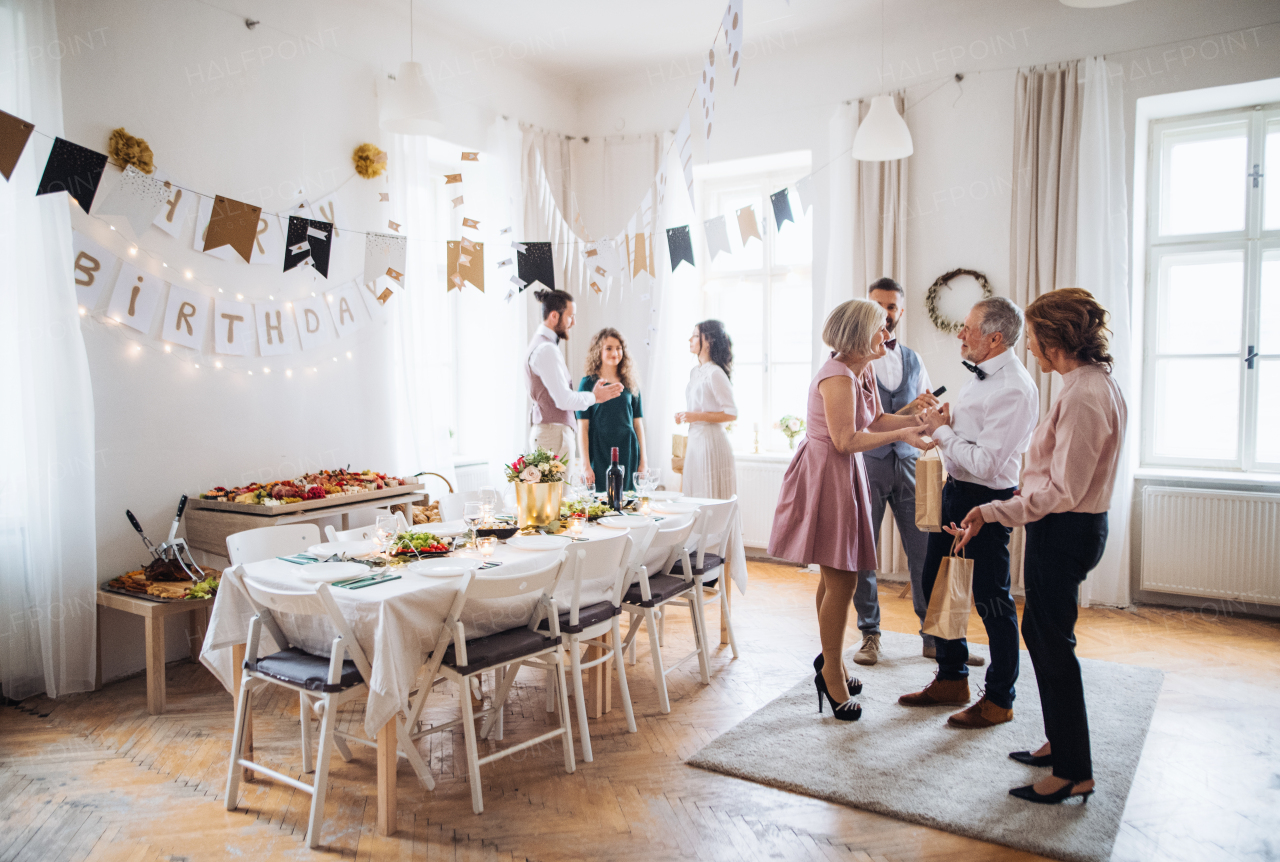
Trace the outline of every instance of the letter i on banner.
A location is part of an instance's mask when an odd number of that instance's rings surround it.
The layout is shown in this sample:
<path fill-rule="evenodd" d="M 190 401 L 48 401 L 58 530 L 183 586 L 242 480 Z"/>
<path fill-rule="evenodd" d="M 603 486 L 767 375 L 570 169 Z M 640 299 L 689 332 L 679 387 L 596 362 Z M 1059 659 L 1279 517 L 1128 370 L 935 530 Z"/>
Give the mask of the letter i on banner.
<path fill-rule="evenodd" d="M 202 349 L 209 322 L 210 299 L 205 295 L 178 285 L 171 285 L 168 298 L 161 335 L 162 340 L 191 348 L 198 351 Z"/>
<path fill-rule="evenodd" d="M 253 308 L 252 304 L 219 299 L 215 301 L 213 324 L 215 351 L 220 354 L 226 355 L 253 356 L 256 341 L 256 329 L 254 321 Z"/>
<path fill-rule="evenodd" d="M 162 281 L 128 263 L 123 263 L 115 284 L 107 313 L 109 317 L 144 333 L 149 333 L 162 290 Z"/>
<path fill-rule="evenodd" d="M 74 277 L 78 303 L 90 312 L 96 308 L 105 286 L 111 282 L 118 258 L 87 236 L 77 231 L 73 231 Z"/>

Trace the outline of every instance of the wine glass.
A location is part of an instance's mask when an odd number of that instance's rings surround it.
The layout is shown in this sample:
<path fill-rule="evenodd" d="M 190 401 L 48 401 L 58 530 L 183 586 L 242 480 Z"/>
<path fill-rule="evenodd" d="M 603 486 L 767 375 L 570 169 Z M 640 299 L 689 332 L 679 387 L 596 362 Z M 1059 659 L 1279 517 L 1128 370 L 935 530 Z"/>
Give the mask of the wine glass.
<path fill-rule="evenodd" d="M 389 556 L 397 533 L 395 516 L 391 514 L 377 516 L 375 524 L 375 533 L 382 551 Z"/>
<path fill-rule="evenodd" d="M 482 506 L 482 515 L 487 519 L 500 512 L 501 499 L 496 489 L 490 486 L 486 486 L 481 488 L 479 492 L 479 501 Z"/>
<path fill-rule="evenodd" d="M 482 518 L 482 504 L 478 501 L 474 502 L 466 502 L 464 505 L 463 519 L 471 531 L 471 544 L 474 548 L 477 538 L 476 527 L 480 522 Z"/>

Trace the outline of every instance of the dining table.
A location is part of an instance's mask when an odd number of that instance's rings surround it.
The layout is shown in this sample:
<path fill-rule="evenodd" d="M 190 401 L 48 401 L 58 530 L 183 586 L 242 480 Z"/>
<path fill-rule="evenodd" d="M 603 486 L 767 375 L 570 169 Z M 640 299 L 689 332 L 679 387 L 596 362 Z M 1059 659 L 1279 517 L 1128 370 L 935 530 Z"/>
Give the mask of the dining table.
<path fill-rule="evenodd" d="M 390 570 L 399 577 L 357 589 L 331 587 L 331 594 L 371 665 L 363 730 L 377 745 L 378 832 L 392 835 L 396 818 L 395 774 L 398 760 L 394 716 L 407 708 L 421 668 L 433 650 L 463 578 L 419 575 L 402 566 Z M 284 590 L 315 587 L 305 576 L 305 566 L 278 557 L 225 568 L 211 612 L 200 660 L 233 696 L 238 694 L 250 624 L 256 611 L 243 584 L 246 577 L 272 588 Z M 461 618 L 469 638 L 482 637 L 526 623 L 537 600 L 537 596 L 491 601 L 468 601 Z M 317 655 L 327 655 L 338 631 L 327 618 L 280 614 L 275 615 L 290 644 L 276 644 L 265 629 L 258 649 L 262 656 L 292 645 Z M 475 572 L 475 577 L 502 576 L 543 568 L 565 550 L 527 551 L 499 542 L 487 559 L 499 565 Z M 606 581 L 584 582 L 581 607 L 610 598 Z M 591 542 L 618 535 L 619 529 L 588 523 L 578 541 Z M 739 565 L 730 562 L 730 573 L 741 588 L 745 587 L 745 555 Z M 654 514 L 662 529 L 694 515 Z M 566 607 L 573 584 L 561 583 L 555 597 Z M 451 556 L 480 558 L 480 552 L 470 548 L 451 552 Z M 645 559 L 651 575 L 663 561 Z M 741 548 L 741 528 L 736 531 L 736 543 Z M 431 525 L 419 525 L 416 529 L 429 530 Z"/>

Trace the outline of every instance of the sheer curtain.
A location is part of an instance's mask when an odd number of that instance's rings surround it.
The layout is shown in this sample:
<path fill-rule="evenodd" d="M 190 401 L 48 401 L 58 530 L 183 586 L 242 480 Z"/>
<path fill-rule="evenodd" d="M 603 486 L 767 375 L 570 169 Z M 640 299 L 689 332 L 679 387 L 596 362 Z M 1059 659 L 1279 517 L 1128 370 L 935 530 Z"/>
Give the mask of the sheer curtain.
<path fill-rule="evenodd" d="M 44 691 L 50 697 L 93 689 L 95 672 L 96 589 L 94 408 L 88 367 L 71 276 L 71 231 L 66 194 L 34 196 L 53 135 L 63 134 L 59 63 L 47 53 L 33 58 L 30 47 L 57 43 L 53 0 L 0 0 L 0 108 L 35 123 L 37 129 L 8 183 L 0 180 L 0 389 L 0 593 L 0 687 L 7 698 L 22 699 Z"/>
<path fill-rule="evenodd" d="M 1127 237 L 1128 226 L 1125 141 L 1120 76 L 1112 80 L 1103 57 L 1085 60 L 1084 87 L 1080 135 L 1076 265 L 1078 286 L 1088 289 L 1110 313 L 1111 353 L 1114 358 L 1113 375 L 1128 402 L 1131 419 L 1115 483 L 1109 516 L 1110 535 L 1103 558 L 1081 587 L 1081 605 L 1127 606 L 1130 602 L 1129 528 L 1133 486 L 1133 454 L 1136 450 L 1136 417 L 1139 413 L 1132 352 Z"/>

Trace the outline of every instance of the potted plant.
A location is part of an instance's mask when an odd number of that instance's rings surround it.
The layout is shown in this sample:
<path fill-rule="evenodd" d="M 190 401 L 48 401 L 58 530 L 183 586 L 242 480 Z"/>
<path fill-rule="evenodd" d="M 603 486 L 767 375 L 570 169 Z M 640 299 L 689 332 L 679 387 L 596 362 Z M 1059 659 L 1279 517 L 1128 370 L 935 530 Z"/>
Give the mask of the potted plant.
<path fill-rule="evenodd" d="M 523 456 L 505 467 L 506 479 L 515 485 L 517 508 L 517 523 L 520 528 L 546 526 L 559 521 L 565 475 L 567 471 L 567 456 L 556 456 L 541 447 L 531 453 Z"/>
<path fill-rule="evenodd" d="M 791 415 L 784 415 L 775 426 L 787 437 L 790 449 L 794 450 L 796 443 L 796 438 L 805 432 L 805 421 L 798 417 Z"/>

